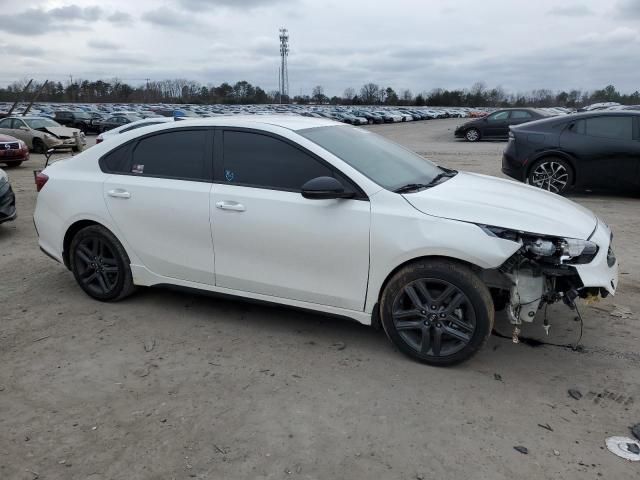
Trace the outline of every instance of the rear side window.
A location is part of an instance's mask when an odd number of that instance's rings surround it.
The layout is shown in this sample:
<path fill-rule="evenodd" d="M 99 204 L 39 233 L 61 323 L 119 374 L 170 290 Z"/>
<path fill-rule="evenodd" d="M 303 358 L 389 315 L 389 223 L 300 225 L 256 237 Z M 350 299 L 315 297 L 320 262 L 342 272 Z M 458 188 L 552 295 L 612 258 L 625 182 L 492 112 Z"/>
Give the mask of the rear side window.
<path fill-rule="evenodd" d="M 517 110 L 511 112 L 511 118 L 514 119 L 528 119 L 532 118 L 532 114 L 526 111 L 517 111 Z"/>
<path fill-rule="evenodd" d="M 584 133 L 589 136 L 614 139 L 623 140 L 632 140 L 633 136 L 633 117 L 629 116 L 608 116 L 606 117 L 599 117 L 589 118 L 585 120 L 585 128 Z"/>
<path fill-rule="evenodd" d="M 130 149 L 128 144 L 117 148 L 108 153 L 101 159 L 100 164 L 103 170 L 109 173 L 129 173 L 129 153 Z"/>
<path fill-rule="evenodd" d="M 207 130 L 176 130 L 158 134 L 141 139 L 134 148 L 132 155 L 132 160 L 129 173 L 137 175 L 205 181 L 209 179 L 207 163 L 207 142 L 208 134 Z"/>
<path fill-rule="evenodd" d="M 332 170 L 305 152 L 284 141 L 269 136 L 251 132 L 231 131 L 225 131 L 223 135 L 223 181 L 227 183 L 281 190 L 300 191 L 303 184 L 311 179 L 322 176 L 333 176 Z"/>

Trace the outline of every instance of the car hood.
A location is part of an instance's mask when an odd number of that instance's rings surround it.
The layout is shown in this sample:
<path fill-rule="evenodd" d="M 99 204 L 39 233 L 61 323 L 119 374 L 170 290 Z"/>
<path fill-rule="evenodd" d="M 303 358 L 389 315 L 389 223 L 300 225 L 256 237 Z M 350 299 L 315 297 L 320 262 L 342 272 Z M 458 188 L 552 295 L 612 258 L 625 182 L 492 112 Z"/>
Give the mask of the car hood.
<path fill-rule="evenodd" d="M 523 184 L 494 177 L 466 172 L 459 172 L 456 176 L 434 187 L 413 193 L 403 194 L 404 198 L 416 209 L 428 215 L 546 235 L 582 239 L 588 239 L 597 225 L 597 218 L 591 211 L 558 195 Z"/>
<path fill-rule="evenodd" d="M 65 127 L 44 127 L 37 130 L 44 131 L 52 134 L 60 138 L 69 138 L 73 137 L 74 132 L 78 132 L 79 130 L 75 128 Z"/>
<path fill-rule="evenodd" d="M 16 142 L 19 140 L 16 138 L 8 135 L 0 134 L 0 142 Z"/>

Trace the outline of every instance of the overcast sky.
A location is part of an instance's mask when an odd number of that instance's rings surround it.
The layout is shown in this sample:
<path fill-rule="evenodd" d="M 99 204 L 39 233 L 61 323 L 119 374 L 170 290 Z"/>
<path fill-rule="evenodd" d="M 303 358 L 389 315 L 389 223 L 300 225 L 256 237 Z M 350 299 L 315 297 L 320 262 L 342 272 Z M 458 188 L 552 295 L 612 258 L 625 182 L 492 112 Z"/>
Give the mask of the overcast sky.
<path fill-rule="evenodd" d="M 209 84 L 246 80 L 269 91 L 277 89 L 279 55 L 278 28 L 285 25 L 290 33 L 289 77 L 291 94 L 310 93 L 314 85 L 323 85 L 327 94 L 340 94 L 348 87 L 358 88 L 367 81 L 401 90 L 408 87 L 415 93 L 436 88 L 468 88 L 477 80 L 515 92 L 536 88 L 565 89 L 596 89 L 611 83 L 624 92 L 640 91 L 640 0 L 535 0 L 460 0 L 456 1 L 410 0 L 105 0 L 97 2 L 90 0 L 49 1 L 35 0 L 0 0 L 0 86 L 24 77 L 68 82 L 70 74 L 76 79 L 118 78 L 136 85 L 145 79 L 186 78 Z"/>

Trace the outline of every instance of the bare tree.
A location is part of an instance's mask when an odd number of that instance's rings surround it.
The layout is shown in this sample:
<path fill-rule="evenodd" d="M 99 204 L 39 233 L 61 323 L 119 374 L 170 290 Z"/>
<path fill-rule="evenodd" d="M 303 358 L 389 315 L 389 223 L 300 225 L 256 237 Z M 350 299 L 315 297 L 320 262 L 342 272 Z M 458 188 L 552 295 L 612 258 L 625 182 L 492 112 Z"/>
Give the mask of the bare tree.
<path fill-rule="evenodd" d="M 351 101 L 354 98 L 356 94 L 355 89 L 354 89 L 350 87 L 348 88 L 346 88 L 343 94 L 344 101 L 345 100 Z"/>
<path fill-rule="evenodd" d="M 324 103 L 326 99 L 326 95 L 325 97 L 323 86 L 318 85 L 313 88 L 312 93 L 312 100 L 317 103 Z"/>
<path fill-rule="evenodd" d="M 360 93 L 361 100 L 363 104 L 374 104 L 380 101 L 380 88 L 377 84 L 369 83 L 362 86 Z"/>

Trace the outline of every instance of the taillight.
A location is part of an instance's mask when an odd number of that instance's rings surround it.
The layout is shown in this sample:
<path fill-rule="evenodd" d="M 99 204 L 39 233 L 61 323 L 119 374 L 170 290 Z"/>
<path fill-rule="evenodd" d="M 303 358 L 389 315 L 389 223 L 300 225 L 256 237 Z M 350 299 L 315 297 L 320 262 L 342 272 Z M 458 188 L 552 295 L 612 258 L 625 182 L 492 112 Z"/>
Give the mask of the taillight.
<path fill-rule="evenodd" d="M 97 137 L 96 138 L 96 144 L 101 143 L 103 140 L 103 138 Z"/>
<path fill-rule="evenodd" d="M 47 182 L 49 178 L 46 174 L 44 174 L 40 172 L 36 174 L 35 179 L 36 188 L 37 192 L 40 192 Z"/>

